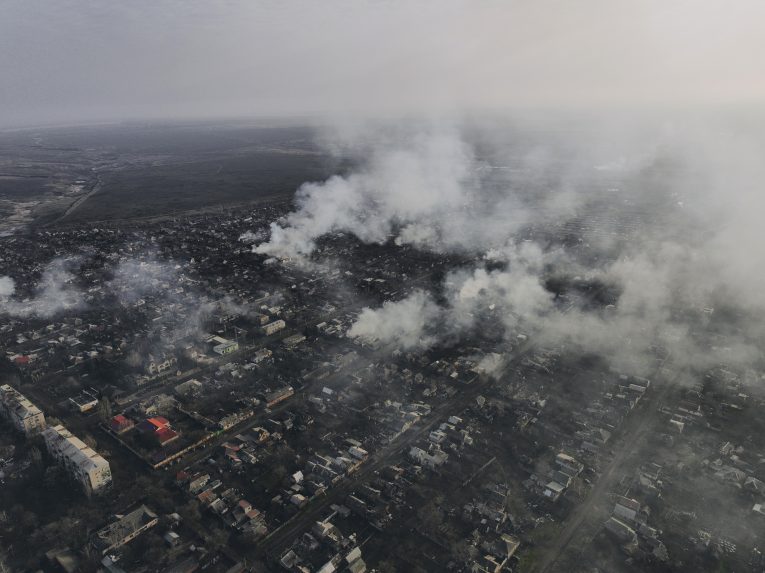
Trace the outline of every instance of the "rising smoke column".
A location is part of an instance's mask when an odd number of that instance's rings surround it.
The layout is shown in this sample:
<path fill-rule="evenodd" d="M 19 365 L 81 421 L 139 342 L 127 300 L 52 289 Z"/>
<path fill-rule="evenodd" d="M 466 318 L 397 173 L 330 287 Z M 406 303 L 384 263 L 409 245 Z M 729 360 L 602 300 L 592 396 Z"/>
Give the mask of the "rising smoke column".
<path fill-rule="evenodd" d="M 271 239 L 254 247 L 254 252 L 284 258 L 297 258 L 310 255 L 316 247 L 315 240 L 328 233 L 347 232 L 368 243 L 383 243 L 395 234 L 397 243 L 434 248 L 444 243 L 444 234 L 452 234 L 460 212 L 468 207 L 473 198 L 477 185 L 473 170 L 474 158 L 471 150 L 452 129 L 439 129 L 409 135 L 406 141 L 384 140 L 371 147 L 370 156 L 361 169 L 347 176 L 335 176 L 322 183 L 306 183 L 298 190 L 296 198 L 297 209 L 279 222 L 271 223 Z"/>
<path fill-rule="evenodd" d="M 417 348 L 424 349 L 435 343 L 437 339 L 433 332 L 442 311 L 427 293 L 419 290 L 413 292 L 402 300 L 394 302 L 390 301 L 386 302 L 378 309 L 364 308 L 348 332 L 348 336 L 362 340 L 377 341 L 383 344 L 393 344 L 397 347 L 407 349 Z"/>
<path fill-rule="evenodd" d="M 655 367 L 654 346 L 671 350 L 674 363 L 699 367 L 725 360 L 743 367 L 759 360 L 753 340 L 765 338 L 761 317 L 765 308 L 762 249 L 751 247 L 765 242 L 759 216 L 764 196 L 758 182 L 765 180 L 756 151 L 762 144 L 742 137 L 720 139 L 720 131 L 676 129 L 625 137 L 622 143 L 596 133 L 584 141 L 577 133 L 559 149 L 529 150 L 527 162 L 504 161 L 499 147 L 491 152 L 493 165 L 484 164 L 455 129 L 430 129 L 403 139 L 367 136 L 372 143 L 362 147 L 370 155 L 353 174 L 302 186 L 295 211 L 272 226 L 271 240 L 255 247 L 256 252 L 274 256 L 303 257 L 312 254 L 317 239 L 327 233 L 345 231 L 368 243 L 391 240 L 431 251 L 476 255 L 475 265 L 447 275 L 440 304 L 421 290 L 376 309 L 365 309 L 348 332 L 350 337 L 373 338 L 405 348 L 425 348 L 466 336 L 486 317 L 496 320 L 510 338 L 523 331 L 537 344 L 604 356 L 623 371 L 643 374 Z M 736 309 L 741 318 L 728 329 L 725 347 L 710 348 L 698 334 L 705 320 L 702 311 L 717 307 Z M 559 300 L 548 287 L 549 278 L 560 275 L 573 285 L 612 285 L 617 298 L 606 307 L 594 304 L 574 288 Z M 494 171 L 507 174 L 503 185 L 488 190 L 482 175 Z M 521 240 L 517 230 L 532 229 L 531 239 Z M 564 242 L 569 224 L 579 231 Z"/>

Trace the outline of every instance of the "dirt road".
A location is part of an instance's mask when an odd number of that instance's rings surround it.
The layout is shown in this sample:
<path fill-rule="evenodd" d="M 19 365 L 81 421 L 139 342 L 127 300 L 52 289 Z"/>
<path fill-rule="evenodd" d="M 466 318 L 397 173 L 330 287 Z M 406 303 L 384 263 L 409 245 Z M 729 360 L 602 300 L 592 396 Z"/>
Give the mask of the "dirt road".
<path fill-rule="evenodd" d="M 658 424 L 664 416 L 659 409 L 673 388 L 674 377 L 670 380 L 662 380 L 663 365 L 652 379 L 656 382 L 632 413 L 628 417 L 624 425 L 620 430 L 623 437 L 621 442 L 613 445 L 616 453 L 582 503 L 577 506 L 565 522 L 562 530 L 552 546 L 544 549 L 543 558 L 534 570 L 539 573 L 552 572 L 557 561 L 576 535 L 584 531 L 588 519 L 597 513 L 596 507 L 617 484 L 623 474 L 620 470 L 647 436 Z"/>

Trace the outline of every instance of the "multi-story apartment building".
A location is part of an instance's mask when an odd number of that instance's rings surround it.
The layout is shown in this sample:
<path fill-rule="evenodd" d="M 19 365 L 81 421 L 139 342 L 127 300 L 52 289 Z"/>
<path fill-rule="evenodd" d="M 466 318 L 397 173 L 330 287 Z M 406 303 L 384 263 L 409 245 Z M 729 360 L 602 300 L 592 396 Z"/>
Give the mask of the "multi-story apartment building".
<path fill-rule="evenodd" d="M 74 479 L 80 483 L 88 496 L 102 491 L 111 485 L 112 479 L 109 463 L 101 456 L 78 438 L 74 436 L 61 425 L 46 428 L 42 433 L 49 453 L 58 460 Z"/>
<path fill-rule="evenodd" d="M 27 435 L 37 434 L 44 429 L 46 425 L 43 412 L 23 395 L 9 385 L 0 385 L 0 412 L 5 417 L 10 420 L 17 429 Z"/>

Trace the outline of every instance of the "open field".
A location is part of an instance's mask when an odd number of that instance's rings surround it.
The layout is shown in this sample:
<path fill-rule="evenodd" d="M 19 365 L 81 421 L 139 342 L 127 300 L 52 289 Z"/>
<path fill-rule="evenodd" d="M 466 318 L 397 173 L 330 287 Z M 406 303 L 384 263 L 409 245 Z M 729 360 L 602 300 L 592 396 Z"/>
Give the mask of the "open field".
<path fill-rule="evenodd" d="M 54 226 L 84 222 L 121 220 L 167 215 L 218 206 L 247 203 L 265 198 L 288 197 L 305 181 L 324 179 L 336 170 L 337 164 L 316 147 L 313 130 L 303 127 L 280 127 L 246 124 L 132 124 L 12 131 L 0 133 L 0 211 L 6 215 L 7 223 L 0 231 L 11 232 L 30 225 Z"/>

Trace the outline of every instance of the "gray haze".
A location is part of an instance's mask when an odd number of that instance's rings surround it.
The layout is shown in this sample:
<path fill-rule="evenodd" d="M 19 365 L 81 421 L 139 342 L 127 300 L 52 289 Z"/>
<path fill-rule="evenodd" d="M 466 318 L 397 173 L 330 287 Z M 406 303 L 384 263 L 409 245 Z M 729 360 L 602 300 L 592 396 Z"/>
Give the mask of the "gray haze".
<path fill-rule="evenodd" d="M 687 106 L 711 104 L 747 104 L 765 99 L 765 36 L 762 32 L 765 4 L 756 1 L 716 2 L 702 0 L 613 2 L 609 0 L 581 2 L 538 0 L 533 2 L 430 0 L 395 1 L 155 0 L 4 0 L 0 24 L 0 127 L 144 118 L 198 118 L 292 114 L 359 114 L 444 113 L 463 110 L 501 110 L 514 107 Z"/>
<path fill-rule="evenodd" d="M 765 296 L 763 209 L 763 126 L 755 105 L 765 100 L 765 36 L 761 33 L 765 4 L 751 0 L 727 4 L 706 1 L 572 2 L 347 1 L 107 2 L 25 0 L 5 3 L 0 24 L 1 126 L 143 118 L 198 118 L 283 115 L 324 116 L 322 142 L 329 152 L 358 160 L 351 173 L 300 186 L 292 214 L 272 223 L 269 235 L 243 234 L 256 253 L 298 261 L 315 259 L 317 241 L 329 234 L 346 231 L 364 242 L 408 245 L 427 250 L 475 256 L 475 267 L 446 277 L 441 302 L 423 290 L 362 313 L 348 334 L 389 341 L 401 347 L 426 347 L 473 329 L 492 313 L 511 339 L 520 332 L 543 344 L 569 344 L 610 356 L 622 367 L 641 371 L 655 342 L 671 349 L 682 362 L 705 358 L 688 337 L 703 309 L 732 304 L 751 318 L 729 349 L 743 365 L 759 358 L 750 341 L 761 339 Z M 597 220 L 582 233 L 591 261 L 579 261 L 579 252 L 539 243 L 521 243 L 517 233 L 528 227 L 554 230 L 570 219 L 590 214 L 593 189 L 609 192 L 613 220 Z M 607 312 L 595 311 L 576 299 L 563 309 L 544 287 L 552 266 L 556 272 L 619 286 L 620 298 Z M 526 108 L 597 110 L 597 122 L 580 117 L 577 126 L 545 117 L 531 132 L 544 133 L 547 140 L 507 141 L 518 134 L 486 119 Z M 643 205 L 651 218 L 620 239 L 616 233 L 632 204 Z M 13 284 L 3 280 L 0 295 L 10 305 Z M 486 122 L 479 137 L 464 117 Z M 726 109 L 724 122 L 710 109 Z M 523 197 L 536 190 L 533 205 Z M 44 285 L 36 295 L 47 301 Z M 486 263 L 502 262 L 501 271 Z"/>
<path fill-rule="evenodd" d="M 0 313 L 23 318 L 33 316 L 48 318 L 64 311 L 81 309 L 85 307 L 84 293 L 74 285 L 75 277 L 71 269 L 79 262 L 77 258 L 70 259 L 56 258 L 48 263 L 44 267 L 41 278 L 35 287 L 33 297 L 22 299 L 14 298 L 16 287 L 12 278 L 5 276 L 0 276 Z"/>
<path fill-rule="evenodd" d="M 348 233 L 367 243 L 393 243 L 441 253 L 458 253 L 475 258 L 473 267 L 451 273 L 444 279 L 442 303 L 432 293 L 416 290 L 399 300 L 363 310 L 347 335 L 409 349 L 436 346 L 492 323 L 501 325 L 510 348 L 518 334 L 531 336 L 535 343 L 604 355 L 622 371 L 644 375 L 653 368 L 652 348 L 657 344 L 669 350 L 678 364 L 708 365 L 724 361 L 744 367 L 759 362 L 765 299 L 765 230 L 759 219 L 764 202 L 762 157 L 765 152 L 762 123 L 743 124 L 731 118 L 687 118 L 670 121 L 610 122 L 588 128 L 544 130 L 544 122 L 531 122 L 545 135 L 537 142 L 497 125 L 483 128 L 477 144 L 468 127 L 446 122 L 411 122 L 395 127 L 358 123 L 351 129 L 327 129 L 328 150 L 358 149 L 362 157 L 355 171 L 320 182 L 307 182 L 296 192 L 296 210 L 272 224 L 269 240 L 254 241 L 252 251 L 300 264 L 321 259 L 317 242 L 330 233 Z M 611 306 L 594 310 L 587 300 L 574 296 L 562 306 L 545 285 L 552 275 L 613 285 L 620 294 Z M 744 316 L 723 347 L 710 351 L 695 340 L 706 309 L 735 308 Z M 568 246 L 550 240 L 550 235 L 563 235 L 567 224 L 580 219 L 593 222 L 583 226 L 579 242 Z M 540 231 L 536 239 L 522 240 L 524 228 Z M 505 138 L 522 140 L 515 148 Z"/>

